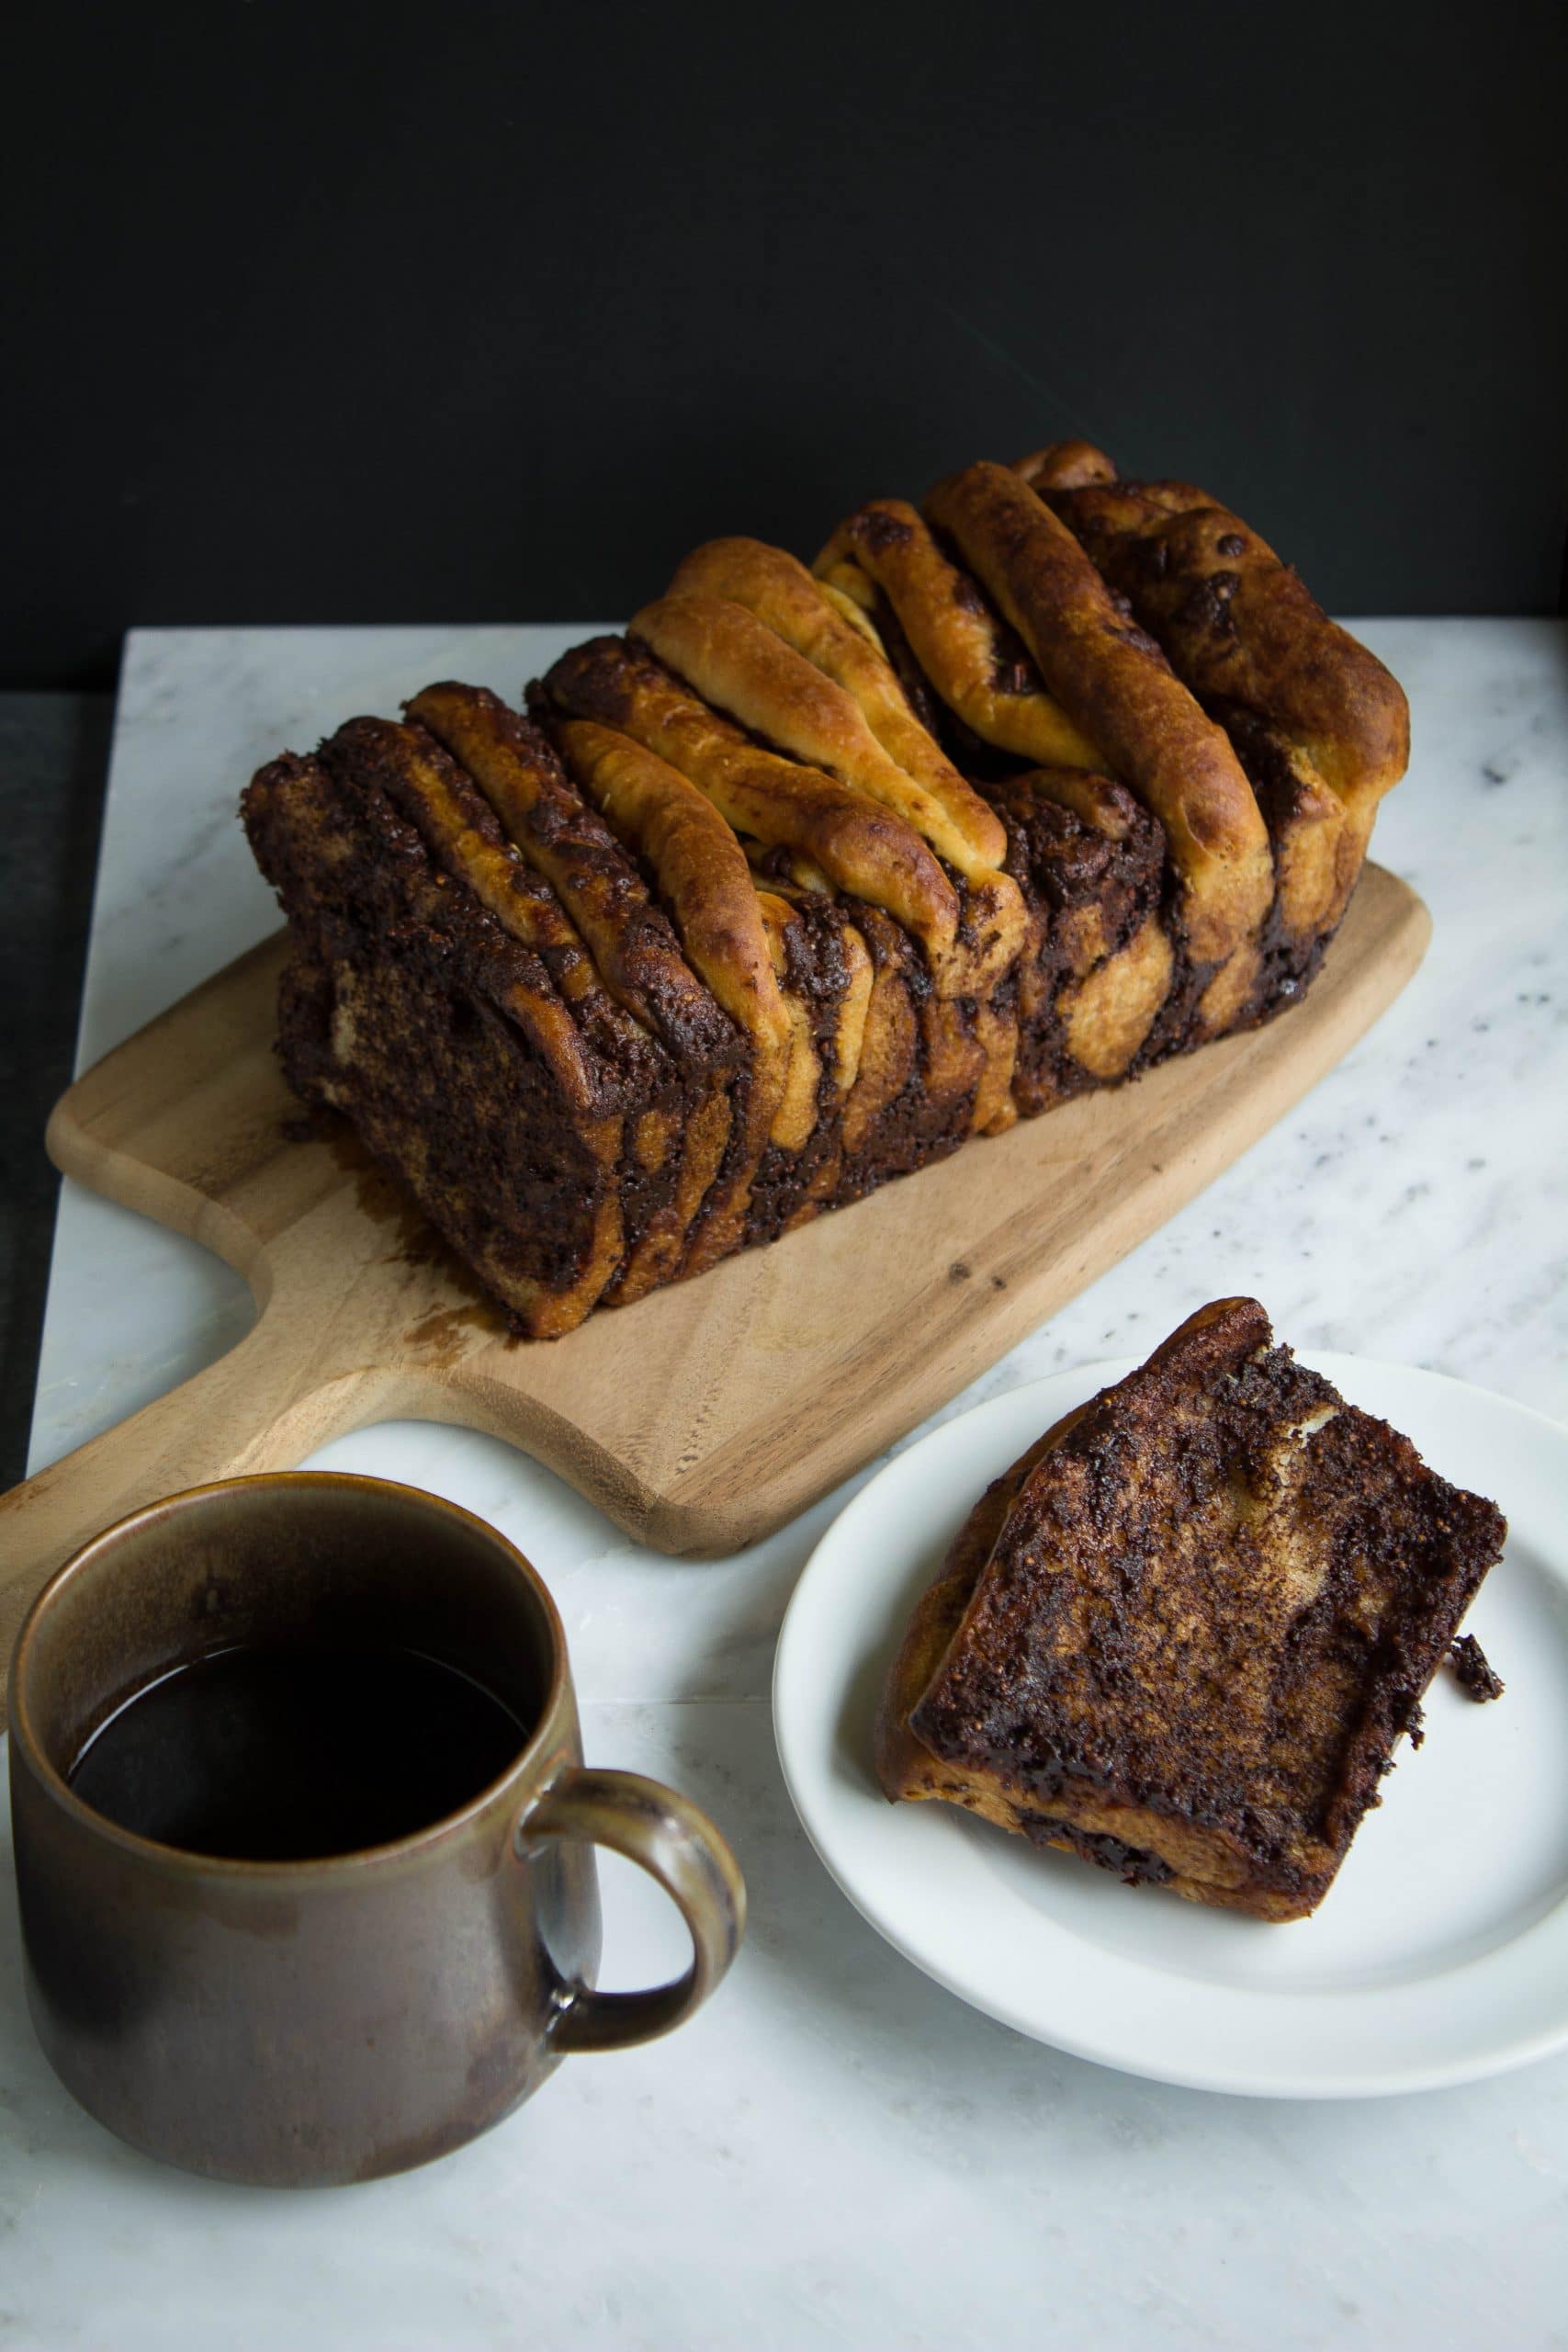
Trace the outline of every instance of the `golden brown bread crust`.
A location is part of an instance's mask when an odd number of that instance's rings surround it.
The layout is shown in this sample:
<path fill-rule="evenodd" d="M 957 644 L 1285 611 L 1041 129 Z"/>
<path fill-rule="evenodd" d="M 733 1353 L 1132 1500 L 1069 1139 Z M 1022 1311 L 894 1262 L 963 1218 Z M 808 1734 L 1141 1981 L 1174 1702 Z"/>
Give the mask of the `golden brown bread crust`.
<path fill-rule="evenodd" d="M 1017 470 L 1045 498 L 1233 741 L 1259 799 L 1275 850 L 1277 924 L 1284 940 L 1297 950 L 1332 933 L 1341 917 L 1366 852 L 1380 800 L 1405 771 L 1409 743 L 1408 707 L 1399 686 L 1371 653 L 1325 615 L 1296 575 L 1254 531 L 1201 491 L 1178 482 L 1122 483 L 1109 458 L 1077 444 L 1054 446 L 1021 461 Z"/>
<path fill-rule="evenodd" d="M 887 1679 L 876 1739 L 878 1778 L 890 1798 L 939 1799 L 1190 1898 L 1278 1920 L 1305 1915 L 1322 1899 L 1478 1584 L 1500 1553 L 1506 1528 L 1495 1507 L 1429 1473 L 1407 1442 L 1354 1408 L 1277 1346 L 1257 1301 L 1228 1298 L 1199 1310 L 1135 1373 L 1057 1424 L 981 1498 L 913 1619 Z"/>
<path fill-rule="evenodd" d="M 952 710 L 981 741 L 1032 763 L 1097 768 L 1102 760 L 1094 744 L 1048 692 L 1021 644 L 1010 642 L 970 580 L 942 554 L 918 509 L 899 500 L 873 500 L 839 527 L 817 560 L 825 581 L 848 586 L 855 572 L 884 593 L 927 679 Z"/>
<path fill-rule="evenodd" d="M 1011 469 L 981 462 L 940 484 L 925 503 L 931 523 L 950 535 L 996 604 L 1027 645 L 1049 690 L 1163 826 L 1181 890 L 1180 915 L 1187 951 L 1197 966 L 1222 966 L 1258 935 L 1272 898 L 1272 871 L 1267 832 L 1247 781 L 1224 732 L 1205 718 L 1152 639 L 1122 617 L 1104 582 L 1069 532 Z"/>
<path fill-rule="evenodd" d="M 733 537 L 708 542 L 683 560 L 671 581 L 669 595 L 705 594 L 743 606 L 822 675 L 852 696 L 881 749 L 936 805 L 942 821 L 938 832 L 912 817 L 929 842 L 971 880 L 979 880 L 1000 866 L 1006 853 L 1006 834 L 991 809 L 920 725 L 869 622 L 857 613 L 852 617 L 796 559 L 754 539 Z"/>
<path fill-rule="evenodd" d="M 1124 790 L 1109 778 L 1089 770 L 1044 765 L 1032 769 L 1012 782 L 1070 810 L 1088 828 L 1117 842 L 1125 838 L 1129 830 Z"/>
<path fill-rule="evenodd" d="M 1129 599 L 1138 618 L 1162 643 L 1179 674 L 1201 695 L 1238 704 L 1280 731 L 1340 801 L 1363 852 L 1378 802 L 1404 773 L 1410 750 L 1407 699 L 1382 662 L 1325 613 L 1297 575 L 1255 531 L 1201 490 L 1178 482 L 1122 483 L 1108 458 L 1094 480 L 1084 480 L 1079 445 L 1057 445 L 1021 462 L 1020 472 L 1052 505 L 1110 582 Z"/>
<path fill-rule="evenodd" d="M 665 667 L 694 688 L 706 702 L 738 718 L 755 737 L 788 754 L 805 774 L 825 773 L 903 821 L 965 880 L 956 936 L 944 966 L 942 993 L 987 994 L 1011 969 L 1022 943 L 1026 920 L 1017 886 L 998 870 L 1007 838 L 993 814 L 979 803 L 996 857 L 982 856 L 972 837 L 981 828 L 967 825 L 891 756 L 873 731 L 855 699 L 792 649 L 748 608 L 720 597 L 693 593 L 668 596 L 641 610 L 633 623 L 633 638 L 649 645 Z"/>
<path fill-rule="evenodd" d="M 602 720 L 655 752 L 705 792 L 731 825 L 766 844 L 802 852 L 848 894 L 887 910 L 924 947 L 938 989 L 953 989 L 960 908 L 957 893 L 929 847 L 907 822 L 823 772 L 760 749 L 737 727 L 717 716 L 651 658 L 617 639 L 600 639 L 567 656 L 551 673 L 549 690 L 563 712 Z"/>
<path fill-rule="evenodd" d="M 898 765 L 876 739 L 853 698 L 786 643 L 746 607 L 724 598 L 692 592 L 668 595 L 641 609 L 631 624 L 631 636 L 648 645 L 666 668 L 696 690 L 709 705 L 737 718 L 746 729 L 807 766 L 821 769 L 896 813 L 960 870 L 985 876 L 996 861 L 983 861 L 941 805 Z"/>
<path fill-rule="evenodd" d="M 1102 450 L 1080 439 L 1053 444 L 1017 461 L 1016 470 L 1044 497 L 1055 492 L 1079 489 L 1118 480 L 1114 462 Z"/>
<path fill-rule="evenodd" d="M 947 712 L 948 748 L 969 763 L 983 754 L 1036 758 L 1055 747 L 1055 729 L 1072 725 L 1044 692 L 1036 668 L 1015 633 L 991 611 L 980 585 L 947 557 L 916 510 L 898 501 L 873 501 L 842 525 L 818 558 L 819 587 L 837 595 L 864 626 L 878 622 L 903 673 L 919 663 L 919 686 L 904 685 L 931 724 L 924 690 L 934 685 Z M 1272 902 L 1266 919 L 1222 965 L 1186 988 L 1184 965 L 1173 964 L 1171 987 L 1190 1009 L 1146 1032 L 1153 1040 L 1215 1035 L 1300 991 L 1342 916 L 1364 854 L 1371 815 L 1353 813 L 1288 727 L 1227 693 L 1207 692 L 1154 609 L 1135 613 L 1163 644 L 1176 672 L 1229 738 L 1266 830 L 1272 863 Z M 1066 518 L 1136 496 L 1140 514 L 1212 503 L 1177 485 L 1121 485 L 1105 453 L 1077 442 L 1058 445 L 1015 468 Z M 1207 612 L 1235 582 L 1182 575 L 1181 596 Z M 1100 541 L 1081 534 L 1119 599 L 1126 584 Z M 1162 543 L 1143 550 L 1169 592 L 1170 548 Z M 1331 668 L 1341 655 L 1371 662 L 1339 631 Z M 1092 823 L 1092 786 L 1077 796 L 1077 812 Z M 1097 756 L 1076 731 L 1072 759 Z M 1128 1035 L 1136 1028 L 1129 1008 L 1118 1020 Z M 1087 771 L 1057 767 L 1064 779 Z"/>

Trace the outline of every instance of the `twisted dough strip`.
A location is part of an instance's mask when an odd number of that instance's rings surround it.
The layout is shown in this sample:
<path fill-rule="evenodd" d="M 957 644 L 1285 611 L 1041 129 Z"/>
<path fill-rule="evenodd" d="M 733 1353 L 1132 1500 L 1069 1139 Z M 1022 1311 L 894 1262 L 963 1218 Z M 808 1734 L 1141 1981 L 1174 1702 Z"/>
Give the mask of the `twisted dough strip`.
<path fill-rule="evenodd" d="M 829 775 L 901 819 L 964 876 L 968 885 L 945 993 L 988 994 L 1012 967 L 1023 942 L 1028 920 L 1017 885 L 975 846 L 978 835 L 1005 854 L 1006 831 L 953 770 L 952 782 L 978 810 L 974 824 L 961 824 L 952 809 L 898 765 L 878 741 L 852 696 L 790 648 L 748 608 L 718 597 L 693 594 L 668 596 L 638 613 L 633 632 L 710 704 L 717 704 L 795 760 Z M 944 769 L 947 764 L 911 717 L 909 723 Z"/>
<path fill-rule="evenodd" d="M 744 1134 L 732 1150 L 718 1195 L 705 1204 L 694 1250 L 703 1264 L 737 1243 L 763 1144 L 798 1153 L 818 1123 L 821 1069 L 808 1010 L 789 986 L 788 934 L 797 911 L 782 895 L 756 888 L 745 854 L 729 825 L 698 787 L 648 749 L 594 721 L 557 721 L 554 736 L 575 778 L 651 867 L 688 957 L 753 1044 L 753 1067 Z M 840 941 L 845 987 L 832 1015 L 830 1078 L 840 1095 L 849 1092 L 858 1068 L 873 978 L 870 956 L 852 926 L 842 924 Z"/>
<path fill-rule="evenodd" d="M 708 990 L 689 967 L 669 922 L 602 819 L 566 777 L 544 735 L 487 689 L 446 683 L 426 688 L 407 706 L 409 715 L 446 745 L 487 797 L 511 840 L 550 885 L 586 941 L 606 988 L 631 1012 L 656 1033 L 679 1061 L 702 1061 L 723 1043 L 725 1032 Z"/>
<path fill-rule="evenodd" d="M 1400 688 L 1375 657 L 1327 617 L 1298 578 L 1257 535 L 1201 491 L 1176 482 L 1121 483 L 1110 458 L 1084 445 L 1060 445 L 1021 461 L 1019 470 L 1037 486 L 1231 735 L 1258 793 L 1275 847 L 1278 922 L 1286 939 L 1307 943 L 1333 930 L 1343 913 L 1367 849 L 1379 801 L 1404 772 L 1408 754 L 1408 708 Z"/>
<path fill-rule="evenodd" d="M 632 740 L 593 721 L 567 719 L 557 724 L 556 739 L 574 778 L 651 868 L 689 962 L 752 1044 L 752 1100 L 766 1137 L 784 1092 L 792 1049 L 792 1023 L 775 974 L 771 941 L 748 863 L 732 830 L 705 794 L 664 761 Z"/>
<path fill-rule="evenodd" d="M 918 511 L 901 500 L 870 502 L 839 527 L 817 561 L 822 579 L 853 596 L 852 578 L 871 582 L 885 594 L 922 670 L 942 698 L 982 741 L 1034 763 L 1099 768 L 1104 762 L 1092 742 L 1046 691 L 1032 663 L 1007 646 L 993 615 L 969 578 L 944 557 Z"/>
<path fill-rule="evenodd" d="M 1151 639 L 1123 620 L 1106 585 L 1071 534 L 1010 468 L 980 462 L 938 486 L 926 503 L 931 521 L 951 534 L 998 606 L 1029 646 L 1050 692 L 1108 753 L 1111 765 L 1161 821 L 1179 883 L 1185 944 L 1194 964 L 1230 967 L 1205 993 L 1203 1017 L 1212 1029 L 1236 1016 L 1250 991 L 1257 969 L 1256 936 L 1272 899 L 1273 875 L 1268 833 L 1246 777 L 1223 730 L 1206 718 Z"/>
<path fill-rule="evenodd" d="M 727 1136 L 727 1160 L 690 1223 L 684 1271 L 697 1272 L 739 1245 L 757 1164 L 767 1141 L 797 1149 L 801 1137 L 800 1091 L 815 1083 L 815 1069 L 794 1080 L 797 1025 L 775 974 L 773 942 L 747 860 L 730 827 L 701 791 L 651 752 L 595 721 L 561 719 L 554 737 L 574 778 L 651 868 L 688 958 L 752 1046 L 750 1071 L 737 1097 L 738 1130 Z"/>
<path fill-rule="evenodd" d="M 529 842 L 556 897 L 586 933 L 604 984 L 622 1004 L 657 1031 L 679 1059 L 698 1057 L 705 1044 L 723 1045 L 713 999 L 686 965 L 669 924 L 614 837 L 565 778 L 546 739 L 487 690 L 447 684 L 425 689 L 409 707 L 414 725 L 396 732 L 412 742 L 402 762 L 402 790 L 453 852 L 467 848 L 458 864 L 472 881 L 473 842 L 461 843 L 453 831 L 456 802 L 451 782 L 417 746 L 441 735 L 481 786 L 518 847 Z M 645 1110 L 626 1141 L 637 1169 L 654 1176 L 675 1161 L 670 1193 L 634 1238 L 609 1289 L 626 1304 L 669 1278 L 683 1249 L 688 1227 L 719 1168 L 731 1123 L 727 1087 L 705 1074 L 705 1092 L 694 1106 L 658 1105 Z M 491 847 L 481 861 L 494 883 L 494 860 L 510 865 L 504 848 Z"/>
<path fill-rule="evenodd" d="M 944 822 L 935 831 L 910 808 L 903 810 L 943 856 L 969 879 L 979 880 L 1000 865 L 1008 849 L 1005 830 L 979 794 L 966 782 L 917 718 L 868 619 L 852 605 L 849 615 L 795 557 L 751 538 L 729 537 L 708 542 L 684 558 L 671 580 L 669 596 L 704 595 L 743 606 L 794 651 L 854 700 L 872 735 L 894 763 L 935 802 Z M 829 758 L 807 750 L 803 754 L 855 783 L 862 780 Z M 769 726 L 758 721 L 761 731 L 783 741 Z"/>
<path fill-rule="evenodd" d="M 998 628 L 971 580 L 943 557 L 915 508 L 881 500 L 852 516 L 823 550 L 819 587 L 874 609 L 876 586 L 883 588 L 928 675 L 942 681 L 943 697 L 982 739 L 1025 756 L 1048 757 L 1039 747 L 1064 745 L 1067 758 L 1096 758 L 1093 748 L 1044 693 L 1031 662 L 1005 656 Z M 1159 924 L 1151 922 L 1112 956 L 1102 944 L 1079 960 L 1075 981 L 1056 998 L 1069 1053 L 1101 1081 L 1122 1076 L 1145 1043 L 1174 976 L 1174 957 Z M 1036 767 L 1010 783 L 1011 790 L 1035 789 L 1113 841 L 1125 837 L 1121 788 L 1089 767 Z M 1010 1091 L 1017 1062 L 1018 1023 L 987 1005 L 976 1009 L 976 1030 L 987 1050 L 987 1069 L 976 1102 L 975 1131 L 1001 1133 L 1020 1114 Z M 1019 983 L 1027 993 L 1039 942 L 1026 942 Z M 1057 922 L 1073 928 L 1081 919 L 1070 914 Z"/>
<path fill-rule="evenodd" d="M 823 770 L 898 816 L 964 876 L 988 879 L 999 860 L 982 856 L 942 804 L 885 751 L 852 696 L 786 644 L 749 609 L 723 598 L 693 593 L 668 595 L 643 608 L 631 623 L 631 633 L 709 704 L 732 714 L 746 728 L 806 765 Z"/>
<path fill-rule="evenodd" d="M 672 679 L 658 663 L 615 639 L 599 639 L 562 657 L 545 681 L 547 692 L 562 713 L 601 720 L 652 750 L 702 789 L 738 832 L 805 854 L 848 894 L 884 908 L 921 943 L 938 991 L 953 994 L 965 979 L 964 958 L 955 953 L 960 909 L 957 894 L 932 852 L 907 823 L 823 773 L 761 750 Z"/>
<path fill-rule="evenodd" d="M 1020 462 L 1019 472 L 1046 498 L 1115 587 L 1129 597 L 1140 620 L 1160 639 L 1182 677 L 1202 695 L 1235 699 L 1283 731 L 1343 804 L 1363 843 L 1379 801 L 1404 774 L 1408 759 L 1408 706 L 1396 682 L 1371 651 L 1329 618 L 1298 577 L 1259 537 L 1202 491 L 1179 482 L 1122 483 L 1110 458 L 1080 443 L 1051 447 Z"/>
<path fill-rule="evenodd" d="M 540 983 L 509 1003 L 568 1097 L 587 1117 L 602 1108 L 601 1089 L 574 1016 L 609 1006 L 635 1036 L 648 1034 L 607 997 L 594 967 L 553 890 L 510 854 L 491 812 L 464 775 L 423 729 L 369 718 L 349 721 L 323 748 L 330 769 L 370 796 L 364 804 L 367 820 L 374 823 L 374 795 L 379 793 L 421 838 L 437 867 L 467 886 L 513 941 L 541 958 Z"/>

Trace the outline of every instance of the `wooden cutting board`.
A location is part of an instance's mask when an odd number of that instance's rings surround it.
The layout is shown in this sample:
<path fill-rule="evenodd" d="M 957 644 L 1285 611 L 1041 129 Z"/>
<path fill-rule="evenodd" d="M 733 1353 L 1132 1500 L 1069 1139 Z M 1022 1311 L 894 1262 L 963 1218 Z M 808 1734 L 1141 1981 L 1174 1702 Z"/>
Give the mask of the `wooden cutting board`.
<path fill-rule="evenodd" d="M 494 1310 L 343 1128 L 328 1139 L 306 1139 L 271 1051 L 282 933 L 215 977 L 77 1080 L 54 1111 L 48 1148 L 68 1175 L 207 1244 L 248 1278 L 260 1311 L 253 1332 L 224 1358 L 0 1501 L 0 1661 L 31 1594 L 79 1542 L 143 1501 L 220 1476 L 292 1465 L 339 1432 L 396 1416 L 457 1422 L 502 1436 L 553 1468 L 637 1538 L 671 1554 L 727 1554 L 771 1532 L 929 1414 L 1189 1201 L 1329 1071 L 1404 987 L 1423 956 L 1431 924 L 1422 901 L 1386 871 L 1370 865 L 1308 999 L 1269 1026 L 1168 1064 L 1124 1089 L 1086 1096 L 776 1242 L 549 1343 L 508 1339 Z"/>

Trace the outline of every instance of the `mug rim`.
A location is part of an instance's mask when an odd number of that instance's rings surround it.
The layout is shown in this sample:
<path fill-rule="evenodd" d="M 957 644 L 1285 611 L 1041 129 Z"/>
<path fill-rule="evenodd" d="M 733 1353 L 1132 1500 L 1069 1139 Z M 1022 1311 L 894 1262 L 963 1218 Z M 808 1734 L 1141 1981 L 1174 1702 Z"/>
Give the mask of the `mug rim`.
<path fill-rule="evenodd" d="M 566 1641 L 558 1609 L 537 1570 L 513 1542 L 477 1513 L 428 1490 L 374 1476 L 335 1471 L 294 1470 L 242 1474 L 177 1490 L 122 1516 L 81 1544 L 50 1577 L 22 1620 L 9 1663 L 11 1740 L 51 1798 L 80 1824 L 141 1860 L 197 1874 L 220 1873 L 253 1882 L 306 1873 L 321 1878 L 413 1859 L 476 1817 L 543 1747 L 570 1679 Z M 458 1807 L 401 1838 L 329 1855 L 262 1859 L 215 1855 L 165 1843 L 125 1827 L 82 1799 L 45 1750 L 29 1718 L 25 1681 L 28 1652 L 37 1628 L 64 1585 L 95 1555 L 157 1514 L 219 1494 L 251 1488 L 325 1487 L 376 1491 L 405 1506 L 411 1502 L 476 1531 L 504 1554 L 542 1609 L 552 1652 L 548 1686 L 533 1728 L 505 1770 Z"/>

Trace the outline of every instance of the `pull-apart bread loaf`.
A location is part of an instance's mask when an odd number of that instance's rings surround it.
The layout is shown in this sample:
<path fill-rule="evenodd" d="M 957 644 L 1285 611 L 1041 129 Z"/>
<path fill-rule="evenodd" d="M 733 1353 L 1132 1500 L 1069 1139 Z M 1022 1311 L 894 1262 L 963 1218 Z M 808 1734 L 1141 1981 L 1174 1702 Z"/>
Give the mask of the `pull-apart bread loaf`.
<path fill-rule="evenodd" d="M 1054 1426 L 979 1500 L 913 1616 L 886 1689 L 877 1734 L 877 1774 L 889 1799 L 944 1800 L 1028 1838 L 1194 1900 L 1280 1921 L 1305 1916 L 1325 1894 L 1403 1733 L 1420 1739 L 1420 1702 L 1483 1577 L 1500 1555 L 1506 1526 L 1492 1502 L 1451 1487 L 1424 1465 L 1409 1441 L 1351 1405 L 1274 1340 L 1262 1307 L 1241 1298 L 1218 1301 L 1192 1316 L 1134 1373 Z"/>
<path fill-rule="evenodd" d="M 1179 485 L 1120 485 L 1107 459 L 1073 444 L 1013 467 L 972 465 L 915 507 L 877 500 L 844 523 L 811 570 L 783 550 L 742 537 L 700 547 L 626 632 L 580 646 L 525 692 L 526 716 L 482 687 L 428 686 L 398 720 L 354 719 L 309 759 L 288 755 L 260 771 L 243 798 L 251 843 L 288 912 L 294 946 L 281 997 L 281 1054 L 297 1091 L 344 1114 L 529 1337 L 559 1336 L 599 1305 L 625 1304 L 1074 1094 L 1270 1014 L 1302 990 L 1346 907 L 1380 797 L 1404 768 L 1404 700 L 1391 677 L 1232 516 Z"/>

